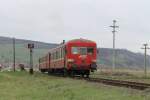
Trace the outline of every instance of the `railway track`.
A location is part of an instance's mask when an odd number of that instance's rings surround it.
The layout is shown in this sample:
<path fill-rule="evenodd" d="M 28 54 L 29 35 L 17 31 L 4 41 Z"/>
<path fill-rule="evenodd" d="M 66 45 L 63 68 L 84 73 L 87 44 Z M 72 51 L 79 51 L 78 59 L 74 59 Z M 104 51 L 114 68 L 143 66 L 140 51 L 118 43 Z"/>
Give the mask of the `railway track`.
<path fill-rule="evenodd" d="M 114 79 L 102 78 L 85 78 L 78 76 L 74 77 L 71 78 L 75 79 L 82 80 L 85 80 L 89 82 L 103 83 L 103 84 L 115 86 L 121 87 L 132 88 L 130 89 L 144 90 L 150 88 L 150 84 L 146 83 L 142 83 L 129 81 L 118 80 Z M 60 75 L 55 75 L 57 74 L 53 75 L 55 76 L 59 77 L 57 76 L 63 77 L 63 74 L 62 76 Z"/>
<path fill-rule="evenodd" d="M 117 80 L 102 78 L 82 78 L 76 77 L 76 79 L 83 79 L 90 82 L 102 83 L 108 85 L 116 86 L 130 88 L 140 90 L 146 90 L 144 89 L 150 88 L 150 84 L 144 83 L 135 82 L 127 81 Z"/>

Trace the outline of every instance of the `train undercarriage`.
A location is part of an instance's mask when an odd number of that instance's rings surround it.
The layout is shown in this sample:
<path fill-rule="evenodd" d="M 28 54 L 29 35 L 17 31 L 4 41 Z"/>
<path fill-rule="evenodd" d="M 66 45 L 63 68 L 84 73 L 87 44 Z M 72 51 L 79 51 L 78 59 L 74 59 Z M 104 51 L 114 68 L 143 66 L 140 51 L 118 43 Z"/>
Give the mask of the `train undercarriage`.
<path fill-rule="evenodd" d="M 69 76 L 73 77 L 76 76 L 87 77 L 88 78 L 90 74 L 90 70 L 89 69 L 83 70 L 72 69 L 68 70 L 66 68 L 62 68 L 60 69 L 40 69 L 40 70 L 42 73 L 47 72 L 49 73 L 47 74 L 59 74 L 65 76 Z"/>

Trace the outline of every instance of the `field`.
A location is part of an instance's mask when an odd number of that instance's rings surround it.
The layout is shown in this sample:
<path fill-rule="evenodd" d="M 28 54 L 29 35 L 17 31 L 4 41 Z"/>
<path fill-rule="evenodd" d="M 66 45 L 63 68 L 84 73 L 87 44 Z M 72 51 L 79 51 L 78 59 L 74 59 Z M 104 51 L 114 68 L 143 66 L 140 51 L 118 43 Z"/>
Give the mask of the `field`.
<path fill-rule="evenodd" d="M 89 83 L 85 81 L 81 80 L 75 80 L 68 78 L 64 78 L 60 77 L 50 76 L 43 74 L 38 73 L 34 73 L 34 75 L 30 75 L 26 72 L 0 72 L 0 100 L 150 100 L 150 91 L 148 90 L 143 91 L 139 91 L 131 89 L 117 87 L 109 86 L 101 84 L 95 83 Z"/>

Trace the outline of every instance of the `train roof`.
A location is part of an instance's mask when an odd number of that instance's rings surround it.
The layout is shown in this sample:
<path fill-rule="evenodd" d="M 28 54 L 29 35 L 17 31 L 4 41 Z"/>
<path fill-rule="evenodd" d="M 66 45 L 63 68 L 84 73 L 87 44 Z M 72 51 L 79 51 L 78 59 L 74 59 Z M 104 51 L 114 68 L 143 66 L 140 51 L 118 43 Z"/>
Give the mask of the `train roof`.
<path fill-rule="evenodd" d="M 92 43 L 95 44 L 97 43 L 91 40 L 80 38 L 81 39 L 76 39 L 70 40 L 64 43 L 65 44 L 62 43 L 56 47 L 51 49 L 50 50 L 50 51 L 64 46 L 65 45 L 69 44 L 70 43 L 86 43 L 84 42 L 88 43 Z"/>
<path fill-rule="evenodd" d="M 74 39 L 67 42 L 65 43 L 78 43 L 76 42 L 83 43 L 83 42 L 90 43 L 97 43 L 91 40 L 81 38 L 79 39 Z"/>

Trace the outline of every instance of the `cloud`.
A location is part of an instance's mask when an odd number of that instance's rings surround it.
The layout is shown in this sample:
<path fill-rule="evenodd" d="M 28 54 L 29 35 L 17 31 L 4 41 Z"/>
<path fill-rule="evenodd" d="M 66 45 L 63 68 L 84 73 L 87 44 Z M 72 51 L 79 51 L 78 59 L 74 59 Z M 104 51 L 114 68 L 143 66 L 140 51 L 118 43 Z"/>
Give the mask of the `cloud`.
<path fill-rule="evenodd" d="M 48 42 L 53 42 L 60 43 L 63 39 L 68 40 L 75 38 L 86 38 L 91 39 L 96 41 L 100 47 L 112 47 L 112 29 L 108 26 L 112 25 L 112 20 L 115 19 L 119 22 L 116 23 L 121 27 L 118 29 L 118 33 L 116 33 L 116 46 L 119 48 L 126 48 L 135 51 L 140 51 L 139 49 L 144 42 L 149 42 L 150 32 L 150 28 L 149 30 L 150 23 L 148 22 L 150 17 L 149 8 L 150 1 L 146 0 L 0 0 L 0 34 L 3 36 L 9 36 L 19 38 L 31 39 L 36 40 Z"/>

